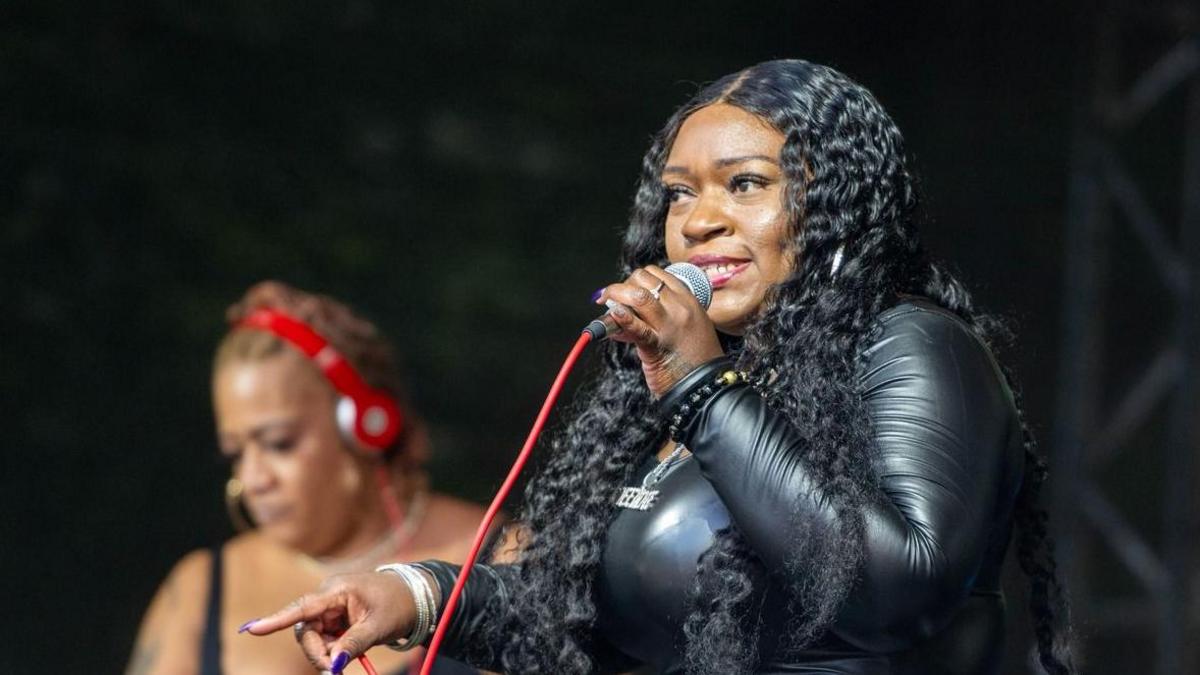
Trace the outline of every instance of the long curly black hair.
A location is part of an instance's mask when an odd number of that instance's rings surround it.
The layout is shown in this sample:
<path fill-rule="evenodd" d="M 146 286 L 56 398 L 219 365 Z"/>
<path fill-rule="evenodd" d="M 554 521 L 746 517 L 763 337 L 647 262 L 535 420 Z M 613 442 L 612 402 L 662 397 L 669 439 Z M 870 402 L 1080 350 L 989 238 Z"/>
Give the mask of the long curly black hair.
<path fill-rule="evenodd" d="M 768 122 L 785 136 L 781 157 L 795 261 L 791 275 L 769 292 L 764 307 L 740 339 L 725 337 L 727 349 L 759 384 L 759 391 L 806 438 L 804 461 L 831 498 L 838 514 L 837 531 L 796 538 L 793 555 L 798 583 L 792 590 L 793 648 L 808 644 L 830 625 L 853 583 L 862 558 L 864 527 L 860 509 L 875 492 L 870 424 L 856 381 L 864 349 L 870 344 L 878 315 L 902 294 L 922 295 L 960 316 L 986 341 L 996 327 L 976 309 L 964 285 L 925 255 L 915 229 L 918 198 L 898 128 L 870 92 L 833 69 L 796 59 L 762 63 L 711 83 L 671 116 L 645 155 L 620 263 L 621 275 L 665 260 L 664 223 L 668 202 L 660 172 L 682 122 L 697 109 L 720 101 L 739 107 Z M 580 396 L 571 421 L 552 443 L 547 465 L 529 487 L 521 516 L 526 539 L 504 629 L 509 635 L 501 656 L 506 671 L 518 673 L 588 673 L 594 669 L 588 640 L 596 618 L 593 590 L 607 531 L 617 512 L 612 499 L 644 458 L 665 442 L 665 427 L 654 411 L 636 354 L 628 344 L 604 343 L 600 371 Z M 693 607 L 684 624 L 688 673 L 738 673 L 751 671 L 756 661 L 751 581 L 762 566 L 734 525 L 719 532 L 713 547 L 702 556 L 693 583 Z M 1069 661 L 1055 654 L 1056 614 L 1063 605 L 1038 494 L 1045 477 L 1045 463 L 1025 431 L 1026 471 L 1016 510 L 1018 560 L 1032 582 L 1031 604 L 1042 665 L 1051 673 L 1071 673 Z M 831 275 L 831 264 L 840 249 L 840 272 Z"/>

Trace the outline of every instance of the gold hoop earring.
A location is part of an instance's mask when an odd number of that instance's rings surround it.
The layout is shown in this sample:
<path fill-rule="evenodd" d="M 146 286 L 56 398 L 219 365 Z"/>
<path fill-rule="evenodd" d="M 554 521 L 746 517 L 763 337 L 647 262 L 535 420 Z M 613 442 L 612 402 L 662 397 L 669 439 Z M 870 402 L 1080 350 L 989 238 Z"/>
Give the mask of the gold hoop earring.
<path fill-rule="evenodd" d="M 232 477 L 225 483 L 224 500 L 227 513 L 236 532 L 244 532 L 254 527 L 242 501 L 244 487 L 239 479 Z"/>

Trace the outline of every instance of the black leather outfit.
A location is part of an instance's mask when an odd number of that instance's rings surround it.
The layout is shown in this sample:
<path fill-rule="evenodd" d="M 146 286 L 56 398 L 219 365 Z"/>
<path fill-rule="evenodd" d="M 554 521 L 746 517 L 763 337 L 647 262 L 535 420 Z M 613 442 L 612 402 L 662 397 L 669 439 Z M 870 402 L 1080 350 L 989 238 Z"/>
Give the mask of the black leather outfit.
<path fill-rule="evenodd" d="M 1000 570 L 1011 532 L 1011 514 L 1023 470 L 1022 436 L 1012 395 L 990 353 L 959 318 L 925 301 L 911 298 L 883 313 L 881 337 L 869 348 L 860 384 L 871 417 L 877 451 L 878 501 L 865 509 L 865 560 L 856 586 L 825 638 L 798 653 L 778 649 L 787 618 L 781 586 L 789 581 L 785 560 L 797 521 L 819 526 L 835 518 L 795 450 L 802 440 L 783 416 L 769 409 L 752 387 L 731 386 L 710 399 L 685 430 L 684 442 L 694 455 L 676 466 L 661 480 L 659 502 L 647 512 L 622 509 L 609 531 L 603 565 L 596 582 L 598 660 L 602 670 L 627 669 L 631 663 L 645 663 L 664 673 L 681 672 L 681 628 L 698 557 L 710 546 L 714 532 L 733 520 L 770 573 L 757 583 L 762 599 L 758 673 L 967 674 L 996 672 L 1003 647 L 1004 600 L 1000 590 Z M 488 598 L 505 592 L 511 566 L 479 566 L 474 571 L 448 634 L 448 656 L 467 649 Z M 428 563 L 446 595 L 457 571 L 454 566 Z M 637 483 L 657 462 L 650 456 L 636 475 Z"/>

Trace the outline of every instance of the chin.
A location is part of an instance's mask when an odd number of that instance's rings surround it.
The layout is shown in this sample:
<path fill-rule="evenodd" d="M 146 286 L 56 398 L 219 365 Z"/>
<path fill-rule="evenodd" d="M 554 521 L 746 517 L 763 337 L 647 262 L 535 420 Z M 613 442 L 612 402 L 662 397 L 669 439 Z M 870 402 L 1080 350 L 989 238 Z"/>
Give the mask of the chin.
<path fill-rule="evenodd" d="M 747 325 L 751 321 L 751 316 L 743 312 L 732 311 L 720 306 L 709 309 L 708 316 L 718 331 L 725 334 L 739 336 L 743 334 Z"/>
<path fill-rule="evenodd" d="M 295 550 L 303 550 L 304 535 L 289 523 L 276 523 L 259 527 L 259 531 L 268 539 L 274 543 L 287 548 Z"/>

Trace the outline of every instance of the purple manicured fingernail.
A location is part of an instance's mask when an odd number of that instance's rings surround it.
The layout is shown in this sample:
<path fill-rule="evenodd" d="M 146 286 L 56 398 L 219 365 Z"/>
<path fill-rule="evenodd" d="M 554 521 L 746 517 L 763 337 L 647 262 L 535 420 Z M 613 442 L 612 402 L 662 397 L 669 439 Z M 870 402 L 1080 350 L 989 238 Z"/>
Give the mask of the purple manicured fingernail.
<path fill-rule="evenodd" d="M 245 632 L 255 623 L 260 619 L 253 619 L 248 621 L 240 626 L 237 632 L 240 634 Z"/>
<path fill-rule="evenodd" d="M 349 652 L 343 651 L 338 653 L 338 654 L 334 659 L 331 666 L 331 672 L 337 674 L 342 672 L 350 660 L 350 656 Z"/>
<path fill-rule="evenodd" d="M 591 296 L 591 302 L 596 303 L 599 299 L 605 288 L 602 288 L 595 291 Z"/>

